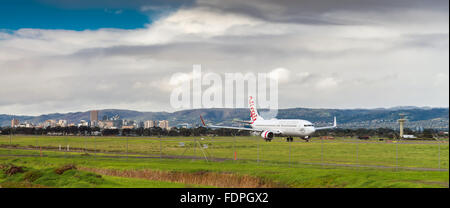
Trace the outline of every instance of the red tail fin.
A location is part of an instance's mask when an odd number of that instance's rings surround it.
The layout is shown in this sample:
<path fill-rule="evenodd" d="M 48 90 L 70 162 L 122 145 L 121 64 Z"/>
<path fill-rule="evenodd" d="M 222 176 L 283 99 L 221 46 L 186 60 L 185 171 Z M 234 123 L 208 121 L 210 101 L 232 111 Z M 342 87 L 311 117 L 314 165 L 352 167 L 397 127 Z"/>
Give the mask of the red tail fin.
<path fill-rule="evenodd" d="M 204 121 L 202 116 L 200 114 L 201 123 L 202 121 L 203 126 L 207 126 L 206 125 Z"/>
<path fill-rule="evenodd" d="M 256 121 L 260 117 L 257 111 L 254 100 L 253 101 L 253 96 L 249 96 L 249 102 L 250 114 L 252 122 Z"/>

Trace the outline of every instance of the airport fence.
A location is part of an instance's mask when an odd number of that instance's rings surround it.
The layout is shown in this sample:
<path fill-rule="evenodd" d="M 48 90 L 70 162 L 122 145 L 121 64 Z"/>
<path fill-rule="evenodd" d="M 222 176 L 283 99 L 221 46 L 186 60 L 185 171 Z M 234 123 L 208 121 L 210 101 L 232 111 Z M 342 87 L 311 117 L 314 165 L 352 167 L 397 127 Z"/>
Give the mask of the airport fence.
<path fill-rule="evenodd" d="M 338 166 L 383 168 L 441 171 L 448 171 L 449 163 L 449 149 L 448 140 L 419 141 L 378 139 L 364 140 L 349 138 L 339 138 L 330 140 L 322 138 L 314 138 L 309 142 L 302 140 L 295 140 L 288 143 L 285 139 L 277 138 L 268 143 L 259 137 L 216 137 L 212 136 L 194 137 L 121 137 L 45 136 L 29 136 L 13 135 L 0 137 L 0 155 L 4 156 L 63 157 L 67 158 L 74 157 L 85 157 L 91 159 L 108 157 L 113 158 L 139 158 L 180 159 L 203 160 L 210 162 L 230 161 L 235 162 L 251 162 L 260 165 L 267 165 L 301 167 L 301 165 L 318 165 L 323 167 Z"/>

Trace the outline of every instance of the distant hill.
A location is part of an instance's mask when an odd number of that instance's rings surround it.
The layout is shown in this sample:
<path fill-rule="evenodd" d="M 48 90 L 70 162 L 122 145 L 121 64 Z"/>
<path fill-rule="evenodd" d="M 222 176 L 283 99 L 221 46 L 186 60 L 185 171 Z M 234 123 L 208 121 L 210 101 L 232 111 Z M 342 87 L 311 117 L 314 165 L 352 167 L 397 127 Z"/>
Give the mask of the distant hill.
<path fill-rule="evenodd" d="M 400 113 L 405 114 L 408 120 L 405 127 L 412 128 L 421 127 L 425 128 L 448 129 L 449 125 L 449 108 L 435 108 L 406 106 L 404 107 L 369 109 L 321 109 L 299 108 L 281 109 L 278 111 L 277 118 L 292 119 L 299 118 L 308 120 L 314 123 L 318 126 L 328 125 L 332 122 L 333 116 L 337 116 L 338 125 L 343 128 L 397 128 L 397 121 Z M 199 115 L 202 115 L 208 123 L 231 125 L 236 125 L 232 120 L 249 120 L 249 110 L 245 108 L 238 109 L 198 109 L 177 111 L 172 113 L 166 112 L 143 112 L 128 110 L 109 109 L 101 110 L 99 114 L 99 120 L 104 116 L 111 117 L 118 114 L 122 119 L 142 121 L 149 120 L 168 120 L 170 125 L 174 126 L 185 123 L 200 125 Z M 36 124 L 46 120 L 53 119 L 57 120 L 62 119 L 77 123 L 81 120 L 89 120 L 89 112 L 74 112 L 62 114 L 59 113 L 36 116 L 16 116 L 21 122 L 28 121 Z M 0 114 L 0 126 L 10 126 L 11 115 Z M 259 114 L 263 114 L 267 111 L 262 109 Z"/>

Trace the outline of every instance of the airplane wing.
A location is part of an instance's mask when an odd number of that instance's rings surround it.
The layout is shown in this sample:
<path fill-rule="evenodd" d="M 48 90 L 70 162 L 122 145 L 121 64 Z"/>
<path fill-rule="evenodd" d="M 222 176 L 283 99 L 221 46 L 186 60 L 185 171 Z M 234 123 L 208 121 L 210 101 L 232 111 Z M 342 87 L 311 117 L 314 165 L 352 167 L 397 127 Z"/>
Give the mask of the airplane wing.
<path fill-rule="evenodd" d="M 257 132 L 262 132 L 266 130 L 258 129 L 249 128 L 237 127 L 223 126 L 207 125 L 206 126 L 206 127 L 215 128 L 233 129 L 239 130 L 243 130 Z M 277 135 L 279 135 L 283 133 L 279 130 L 276 130 L 271 132 Z"/>
<path fill-rule="evenodd" d="M 223 126 L 207 125 L 206 126 L 206 127 L 215 128 L 233 129 L 240 130 L 256 131 L 261 131 L 263 130 L 259 130 L 251 128 L 237 127 Z"/>
<path fill-rule="evenodd" d="M 332 129 L 337 127 L 336 117 L 334 117 L 334 122 L 333 126 L 323 127 L 316 127 L 315 130 L 321 130 L 328 129 Z"/>
<path fill-rule="evenodd" d="M 236 120 L 233 120 L 232 122 L 243 123 L 250 124 L 253 122 L 251 121 Z"/>
<path fill-rule="evenodd" d="M 209 125 L 205 124 L 205 123 L 202 116 L 200 116 L 200 118 L 202 122 L 202 123 L 205 127 L 216 128 L 233 129 L 240 130 L 253 131 L 257 132 L 261 132 L 264 130 L 260 130 L 251 128 L 238 127 L 224 126 Z"/>

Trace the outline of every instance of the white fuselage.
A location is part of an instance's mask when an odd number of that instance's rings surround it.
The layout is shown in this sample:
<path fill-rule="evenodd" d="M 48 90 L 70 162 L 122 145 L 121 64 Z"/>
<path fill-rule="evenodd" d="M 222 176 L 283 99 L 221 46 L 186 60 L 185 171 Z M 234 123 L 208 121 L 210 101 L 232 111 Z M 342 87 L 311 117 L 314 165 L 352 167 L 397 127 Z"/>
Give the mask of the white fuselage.
<path fill-rule="evenodd" d="M 302 137 L 309 136 L 315 132 L 315 126 L 310 122 L 305 120 L 295 119 L 275 119 L 271 120 L 258 120 L 254 121 L 251 127 L 256 130 L 267 131 L 278 133 L 282 136 L 295 136 Z"/>

